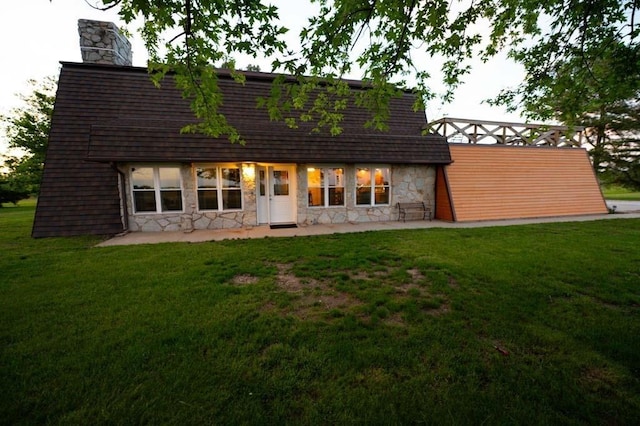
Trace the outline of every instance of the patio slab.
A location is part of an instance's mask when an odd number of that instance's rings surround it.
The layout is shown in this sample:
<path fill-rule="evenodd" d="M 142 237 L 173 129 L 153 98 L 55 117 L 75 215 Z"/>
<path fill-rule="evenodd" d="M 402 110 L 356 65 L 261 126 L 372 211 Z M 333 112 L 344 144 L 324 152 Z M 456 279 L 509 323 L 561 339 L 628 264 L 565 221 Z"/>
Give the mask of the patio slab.
<path fill-rule="evenodd" d="M 401 222 L 397 221 L 387 222 L 354 223 L 338 224 L 323 224 L 280 229 L 271 229 L 268 225 L 246 228 L 215 230 L 197 230 L 187 233 L 179 231 L 175 232 L 132 232 L 119 235 L 99 243 L 97 247 L 102 247 L 122 245 L 149 244 L 180 242 L 195 243 L 236 239 L 245 239 L 289 237 L 389 230 L 439 228 L 470 228 L 518 225 L 540 223 L 588 221 L 599 220 L 634 218 L 640 218 L 640 209 L 638 212 L 617 214 L 578 216 L 505 220 L 470 222 L 419 221 Z"/>

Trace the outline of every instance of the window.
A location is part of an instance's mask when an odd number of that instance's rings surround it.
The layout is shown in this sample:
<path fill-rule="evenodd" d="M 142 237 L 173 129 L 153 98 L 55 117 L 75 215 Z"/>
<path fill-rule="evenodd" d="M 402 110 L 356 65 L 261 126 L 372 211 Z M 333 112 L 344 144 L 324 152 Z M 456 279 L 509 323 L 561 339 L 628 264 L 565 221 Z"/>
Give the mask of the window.
<path fill-rule="evenodd" d="M 390 201 L 390 169 L 387 167 L 367 168 L 356 168 L 356 205 L 388 205 Z"/>
<path fill-rule="evenodd" d="M 198 198 L 198 210 L 238 210 L 242 209 L 241 170 L 236 167 L 217 167 L 200 167 L 196 169 Z"/>
<path fill-rule="evenodd" d="M 308 167 L 307 172 L 308 200 L 308 206 L 313 207 L 344 206 L 344 169 L 340 168 L 320 168 Z"/>
<path fill-rule="evenodd" d="M 197 174 L 198 196 L 198 206 L 200 210 L 218 210 L 217 172 L 217 168 L 198 168 L 196 174 Z"/>
<path fill-rule="evenodd" d="M 182 211 L 182 189 L 181 184 L 180 169 L 176 167 L 133 167 L 131 171 L 132 190 L 134 205 L 134 209 L 136 213 L 147 212 L 155 212 Z"/>

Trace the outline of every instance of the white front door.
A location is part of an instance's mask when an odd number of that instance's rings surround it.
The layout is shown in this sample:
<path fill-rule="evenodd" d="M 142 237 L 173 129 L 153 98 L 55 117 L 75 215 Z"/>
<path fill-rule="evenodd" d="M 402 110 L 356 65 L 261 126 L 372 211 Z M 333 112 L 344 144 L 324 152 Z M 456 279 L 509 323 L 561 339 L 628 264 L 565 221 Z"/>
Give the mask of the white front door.
<path fill-rule="evenodd" d="M 270 182 L 269 189 L 269 199 L 270 223 L 291 223 L 295 222 L 295 198 L 296 194 L 295 187 L 295 166 L 278 165 L 276 166 L 269 166 L 269 178 Z"/>
<path fill-rule="evenodd" d="M 296 219 L 296 185 L 295 166 L 287 165 L 275 165 L 271 166 L 260 166 L 257 168 L 258 216 L 259 223 L 295 223 Z"/>

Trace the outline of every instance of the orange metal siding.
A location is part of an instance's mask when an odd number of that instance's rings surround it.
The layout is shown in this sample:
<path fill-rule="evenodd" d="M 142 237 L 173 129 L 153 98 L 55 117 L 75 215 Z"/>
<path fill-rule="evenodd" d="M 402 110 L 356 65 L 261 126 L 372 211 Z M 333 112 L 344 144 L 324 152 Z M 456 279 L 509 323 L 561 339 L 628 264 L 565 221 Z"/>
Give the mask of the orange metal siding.
<path fill-rule="evenodd" d="M 436 204 L 435 218 L 440 220 L 451 221 L 455 221 L 455 217 L 451 203 L 445 167 L 442 166 L 437 168 L 436 188 L 436 192 L 435 196 Z"/>
<path fill-rule="evenodd" d="M 452 145 L 450 146 L 453 163 L 446 170 L 450 199 L 456 221 L 486 220 L 596 214 L 607 214 L 607 207 L 592 169 L 586 151 L 582 149 L 568 148 L 500 146 L 492 145 Z"/>

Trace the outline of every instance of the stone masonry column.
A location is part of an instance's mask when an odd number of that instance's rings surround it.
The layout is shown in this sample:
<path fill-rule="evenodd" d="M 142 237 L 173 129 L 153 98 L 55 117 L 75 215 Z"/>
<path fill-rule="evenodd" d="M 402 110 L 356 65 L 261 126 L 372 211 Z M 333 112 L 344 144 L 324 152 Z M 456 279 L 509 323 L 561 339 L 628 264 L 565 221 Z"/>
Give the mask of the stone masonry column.
<path fill-rule="evenodd" d="M 110 22 L 96 21 L 92 20 L 80 19 L 78 22 L 78 30 L 80 38 L 80 46 L 83 62 L 87 63 L 106 64 L 126 66 L 132 66 L 132 56 L 131 45 L 127 38 L 123 36 L 117 26 Z"/>

